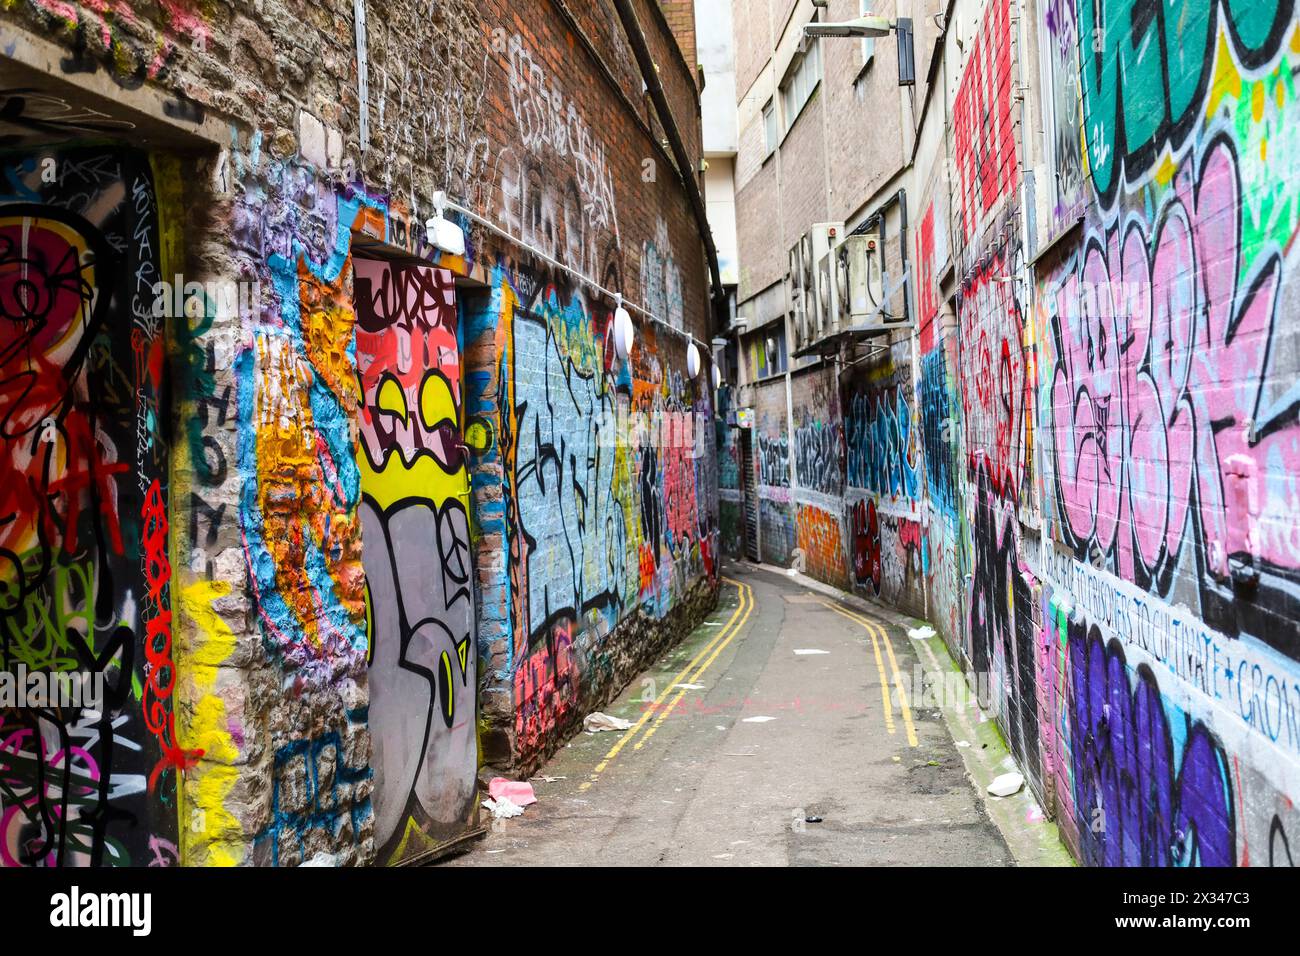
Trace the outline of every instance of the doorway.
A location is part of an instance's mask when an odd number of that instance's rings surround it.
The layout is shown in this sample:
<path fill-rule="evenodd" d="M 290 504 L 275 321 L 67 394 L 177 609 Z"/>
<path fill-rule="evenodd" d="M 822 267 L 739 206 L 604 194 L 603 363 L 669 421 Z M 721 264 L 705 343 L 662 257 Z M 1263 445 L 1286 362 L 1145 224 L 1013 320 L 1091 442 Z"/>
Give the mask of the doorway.
<path fill-rule="evenodd" d="M 467 470 L 462 434 L 462 394 L 455 287 L 451 272 L 413 263 L 355 258 L 356 354 L 361 387 L 360 446 L 362 546 L 366 588 L 372 754 L 378 864 L 402 865 L 436 856 L 477 828 L 477 687 Z"/>
<path fill-rule="evenodd" d="M 759 539 L 759 505 L 751 429 L 741 429 L 741 452 L 740 475 L 742 488 L 744 539 L 744 552 L 747 558 L 756 563 L 760 560 Z"/>

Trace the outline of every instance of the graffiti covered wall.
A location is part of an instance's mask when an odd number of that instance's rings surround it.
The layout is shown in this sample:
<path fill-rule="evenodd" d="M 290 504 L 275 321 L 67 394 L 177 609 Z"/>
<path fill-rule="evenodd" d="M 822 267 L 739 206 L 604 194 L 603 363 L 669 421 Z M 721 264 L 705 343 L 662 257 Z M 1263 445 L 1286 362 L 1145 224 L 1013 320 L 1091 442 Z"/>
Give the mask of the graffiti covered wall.
<path fill-rule="evenodd" d="M 838 375 L 830 363 L 795 371 L 789 378 L 790 405 L 786 409 L 786 380 L 769 381 L 745 388 L 755 407 L 754 437 L 757 460 L 761 559 L 769 564 L 792 565 L 822 582 L 888 601 L 922 616 L 926 612 L 925 583 L 929 565 L 923 509 L 923 452 L 911 381 L 911 343 L 901 336 L 880 355 Z M 786 427 L 788 415 L 793 417 L 793 431 Z M 739 429 L 730 429 L 737 444 Z"/>
<path fill-rule="evenodd" d="M 1009 0 L 967 0 L 942 44 L 951 115 L 930 107 L 918 136 L 926 146 L 908 188 L 915 332 L 868 356 L 860 346 L 835 383 L 826 368 L 804 368 L 753 387 L 765 561 L 797 566 L 813 576 L 931 620 L 966 669 L 1019 766 L 1081 861 L 1097 865 L 1291 865 L 1300 788 L 1300 552 L 1295 531 L 1300 505 L 1300 335 L 1293 323 L 1300 196 L 1283 170 L 1297 146 L 1300 19 L 1290 1 L 1197 2 L 1158 16 L 1127 0 L 1040 0 L 1023 8 Z"/>
<path fill-rule="evenodd" d="M 953 117 L 945 132 L 952 171 L 947 197 L 936 175 L 923 192 L 918 254 L 920 440 L 928 521 L 928 614 L 971 672 L 986 677 L 987 698 L 1019 764 L 1083 862 L 1098 865 L 1291 865 L 1300 772 L 1295 702 L 1300 685 L 1295 524 L 1300 442 L 1296 334 L 1283 320 L 1292 301 L 1300 196 L 1278 169 L 1299 121 L 1294 80 L 1300 26 L 1292 3 L 1191 4 L 1176 18 L 1150 18 L 1126 0 L 1039 3 L 1036 47 L 1025 47 L 1004 0 L 981 3 L 975 42 L 944 53 L 957 63 Z M 1042 142 L 1029 137 L 1014 87 L 1027 48 L 1041 85 Z M 952 315 L 937 292 L 949 236 L 953 241 Z M 1024 166 L 1050 188 L 1025 204 Z"/>
<path fill-rule="evenodd" d="M 374 802 L 379 860 L 399 863 L 456 837 L 472 819 L 475 798 L 477 655 L 473 645 L 473 611 L 467 477 L 461 440 L 461 383 L 454 285 L 449 271 L 356 259 L 354 293 L 357 309 L 357 364 L 361 385 L 361 516 L 366 587 Z"/>
<path fill-rule="evenodd" d="M 497 357 L 492 368 L 471 377 L 469 415 L 493 440 L 474 459 L 474 492 L 497 503 L 492 511 L 481 511 L 483 537 L 500 560 L 492 565 L 483 586 L 481 639 L 492 668 L 487 680 L 509 707 L 487 714 L 489 740 L 511 748 L 509 758 L 529 765 L 537 760 L 584 714 L 620 688 L 642 660 L 688 624 L 714 597 L 717 584 L 716 466 L 711 395 L 683 377 L 684 342 L 671 332 L 644 327 L 633 356 L 625 362 L 614 351 L 610 307 L 546 273 L 502 263 L 494 269 L 491 293 L 467 308 L 467 339 Z"/>
<path fill-rule="evenodd" d="M 796 541 L 805 573 L 841 587 L 848 587 L 849 572 L 845 539 L 843 499 L 844 489 L 844 439 L 838 392 L 832 377 L 820 371 L 800 374 L 791 379 L 793 416 L 794 502 Z"/>
<path fill-rule="evenodd" d="M 83 666 L 107 678 L 109 708 L 0 714 L 0 860 L 21 865 L 112 864 L 284 865 L 405 863 L 472 826 L 479 754 L 505 765 L 538 758 L 640 666 L 702 617 L 716 595 L 719 509 L 709 365 L 696 384 L 684 377 L 687 335 L 709 353 L 704 259 L 680 179 L 613 9 L 544 5 L 524 28 L 507 0 L 411 0 L 395 4 L 273 1 L 237 11 L 214 4 L 0 3 L 5 73 L 33 83 L 0 90 L 0 135 L 36 147 L 5 154 L 0 201 L 0 469 L 0 664 L 63 672 Z M 662 18 L 634 0 L 693 166 L 701 153 L 697 83 Z M 607 335 L 612 295 L 649 311 L 630 364 L 611 362 Z M 442 192 L 467 240 L 463 257 L 436 253 L 424 232 Z M 177 143 L 180 160 L 108 146 L 68 146 L 79 137 Z M 626 443 L 612 442 L 616 412 L 650 424 Z M 548 256 L 564 265 L 552 274 L 529 270 Z M 314 23 L 351 23 L 340 37 Z"/>
<path fill-rule="evenodd" d="M 1300 119 L 1294 82 L 1300 26 L 1292 3 L 1194 4 L 1177 21 L 1145 22 L 1131 3 L 1080 0 L 1076 34 L 1092 37 L 1097 23 L 1119 24 L 1078 49 L 1088 198 L 1082 236 L 1039 271 L 1044 505 L 1051 542 L 1044 641 L 1067 648 L 1052 677 L 1068 689 L 1070 720 L 1060 731 L 1075 761 L 1051 754 L 1050 768 L 1071 796 L 1082 858 L 1097 863 L 1290 864 L 1300 763 L 1294 708 L 1300 674 L 1299 553 L 1295 537 L 1300 439 L 1296 336 L 1285 319 L 1295 283 L 1294 240 L 1300 223 L 1293 177 L 1276 175 Z M 1123 785 L 1130 755 L 1113 747 L 1116 731 L 1097 733 L 1098 699 L 1123 700 L 1118 726 L 1130 720 L 1150 762 L 1139 770 L 1155 787 L 1139 796 Z M 1143 45 L 1154 55 L 1134 59 Z"/>
<path fill-rule="evenodd" d="M 760 383 L 753 391 L 754 422 L 752 438 L 757 477 L 759 550 L 762 562 L 787 566 L 798 540 L 793 501 L 787 390 L 784 378 Z"/>
<path fill-rule="evenodd" d="M 162 208 L 156 180 L 176 177 L 173 165 L 138 152 L 105 146 L 0 154 L 4 185 L 0 190 L 0 665 L 7 674 L 47 673 L 83 681 L 82 692 L 72 699 L 28 699 L 28 706 L 0 705 L 0 863 L 5 866 L 170 865 L 177 857 L 176 807 L 180 774 L 204 753 L 186 746 L 176 722 L 171 537 L 169 530 L 169 426 L 164 396 L 169 387 L 163 311 L 155 310 L 154 283 L 175 265 L 162 239 L 162 220 L 176 211 Z"/>
<path fill-rule="evenodd" d="M 839 387 L 845 403 L 847 456 L 845 505 L 852 537 L 853 587 L 871 597 L 878 597 L 918 614 L 924 613 L 923 567 L 926 557 L 921 511 L 923 467 L 911 375 L 911 342 L 906 340 L 894 343 L 881 355 L 842 375 Z"/>
<path fill-rule="evenodd" d="M 719 510 L 719 552 L 732 557 L 740 557 L 744 549 L 744 536 L 743 494 L 746 481 L 752 483 L 753 479 L 742 476 L 742 452 L 740 429 L 728 424 L 728 419 L 734 416 L 734 394 L 729 387 L 718 389 L 718 404 L 715 426 L 716 433 Z"/>

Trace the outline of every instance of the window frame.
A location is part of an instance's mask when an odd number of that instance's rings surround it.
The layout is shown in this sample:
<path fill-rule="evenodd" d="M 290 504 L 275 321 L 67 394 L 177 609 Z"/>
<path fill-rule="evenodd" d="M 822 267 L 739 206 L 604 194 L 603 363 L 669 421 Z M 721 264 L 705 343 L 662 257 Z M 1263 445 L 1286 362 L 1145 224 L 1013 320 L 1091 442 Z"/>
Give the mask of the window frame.
<path fill-rule="evenodd" d="M 861 43 L 862 60 L 861 69 L 863 72 L 870 66 L 874 59 L 876 43 L 877 38 L 873 37 L 863 37 Z M 866 16 L 870 15 L 870 10 L 871 0 L 859 0 L 860 16 Z"/>
<path fill-rule="evenodd" d="M 779 124 L 776 109 L 776 100 L 774 96 L 768 100 L 760 112 L 763 126 L 764 146 L 764 158 L 769 157 L 775 153 L 780 140 Z"/>
<path fill-rule="evenodd" d="M 814 39 L 808 49 L 793 59 L 778 90 L 780 95 L 784 117 L 782 136 L 789 132 L 810 100 L 824 77 L 823 72 L 824 67 L 820 52 L 820 40 Z"/>

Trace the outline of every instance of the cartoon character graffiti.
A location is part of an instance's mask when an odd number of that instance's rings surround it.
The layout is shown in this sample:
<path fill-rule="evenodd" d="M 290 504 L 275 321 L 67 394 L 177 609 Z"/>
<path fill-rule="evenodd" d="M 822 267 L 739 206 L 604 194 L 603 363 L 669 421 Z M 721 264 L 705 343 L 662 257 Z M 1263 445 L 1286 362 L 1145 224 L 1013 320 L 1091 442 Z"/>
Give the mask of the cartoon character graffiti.
<path fill-rule="evenodd" d="M 359 259 L 354 262 L 357 315 L 357 359 L 362 395 L 361 444 L 361 512 L 370 650 L 370 721 L 375 779 L 374 804 L 379 861 L 391 863 L 414 856 L 459 833 L 473 812 L 477 761 L 475 716 L 476 654 L 472 644 L 472 594 L 468 518 L 463 498 L 467 485 L 460 435 L 459 363 L 453 286 L 449 272 L 420 266 L 394 265 Z"/>

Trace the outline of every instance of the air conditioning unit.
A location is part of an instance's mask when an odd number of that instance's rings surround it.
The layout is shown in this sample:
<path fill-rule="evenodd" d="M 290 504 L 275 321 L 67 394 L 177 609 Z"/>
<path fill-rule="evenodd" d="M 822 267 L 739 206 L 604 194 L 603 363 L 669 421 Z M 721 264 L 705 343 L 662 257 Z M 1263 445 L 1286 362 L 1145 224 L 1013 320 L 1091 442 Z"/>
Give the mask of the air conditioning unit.
<path fill-rule="evenodd" d="M 849 269 L 848 250 L 852 236 L 831 251 L 830 258 L 833 276 L 836 307 L 833 314 L 832 333 L 837 333 L 853 325 L 851 277 Z"/>
<path fill-rule="evenodd" d="M 823 338 L 837 331 L 839 307 L 839 292 L 833 251 L 829 251 L 819 259 L 817 278 L 816 324 L 818 331 L 817 339 Z"/>
<path fill-rule="evenodd" d="M 801 301 L 800 308 L 804 323 L 804 331 L 805 345 L 816 339 L 815 316 L 816 276 L 816 262 L 814 250 L 814 237 L 809 233 L 805 233 L 800 239 L 801 285 Z"/>
<path fill-rule="evenodd" d="M 826 310 L 825 302 L 830 290 L 823 288 L 820 269 L 820 264 L 842 235 L 844 227 L 842 222 L 814 223 L 804 237 L 804 264 L 807 284 L 805 288 L 806 300 L 806 317 L 810 325 L 809 344 L 826 336 L 830 317 Z"/>
<path fill-rule="evenodd" d="M 840 260 L 841 293 L 844 298 L 843 309 L 843 321 L 848 325 L 869 325 L 903 321 L 902 315 L 892 316 L 889 302 L 891 291 L 883 267 L 883 252 L 879 232 L 870 232 L 849 237 L 836 251 Z"/>
<path fill-rule="evenodd" d="M 801 237 L 789 251 L 788 289 L 789 293 L 789 307 L 795 350 L 802 348 L 809 341 L 808 300 L 808 293 L 811 288 L 811 281 L 805 268 L 805 250 L 807 235 Z"/>
<path fill-rule="evenodd" d="M 791 317 L 792 333 L 796 348 L 801 347 L 804 335 L 802 319 L 801 256 L 800 243 L 796 243 L 788 252 L 788 266 L 786 280 L 789 313 Z"/>
<path fill-rule="evenodd" d="M 843 232 L 843 222 L 814 223 L 789 251 L 789 269 L 790 310 L 794 327 L 795 352 L 823 337 L 825 320 L 819 312 L 819 288 L 818 265 Z"/>

